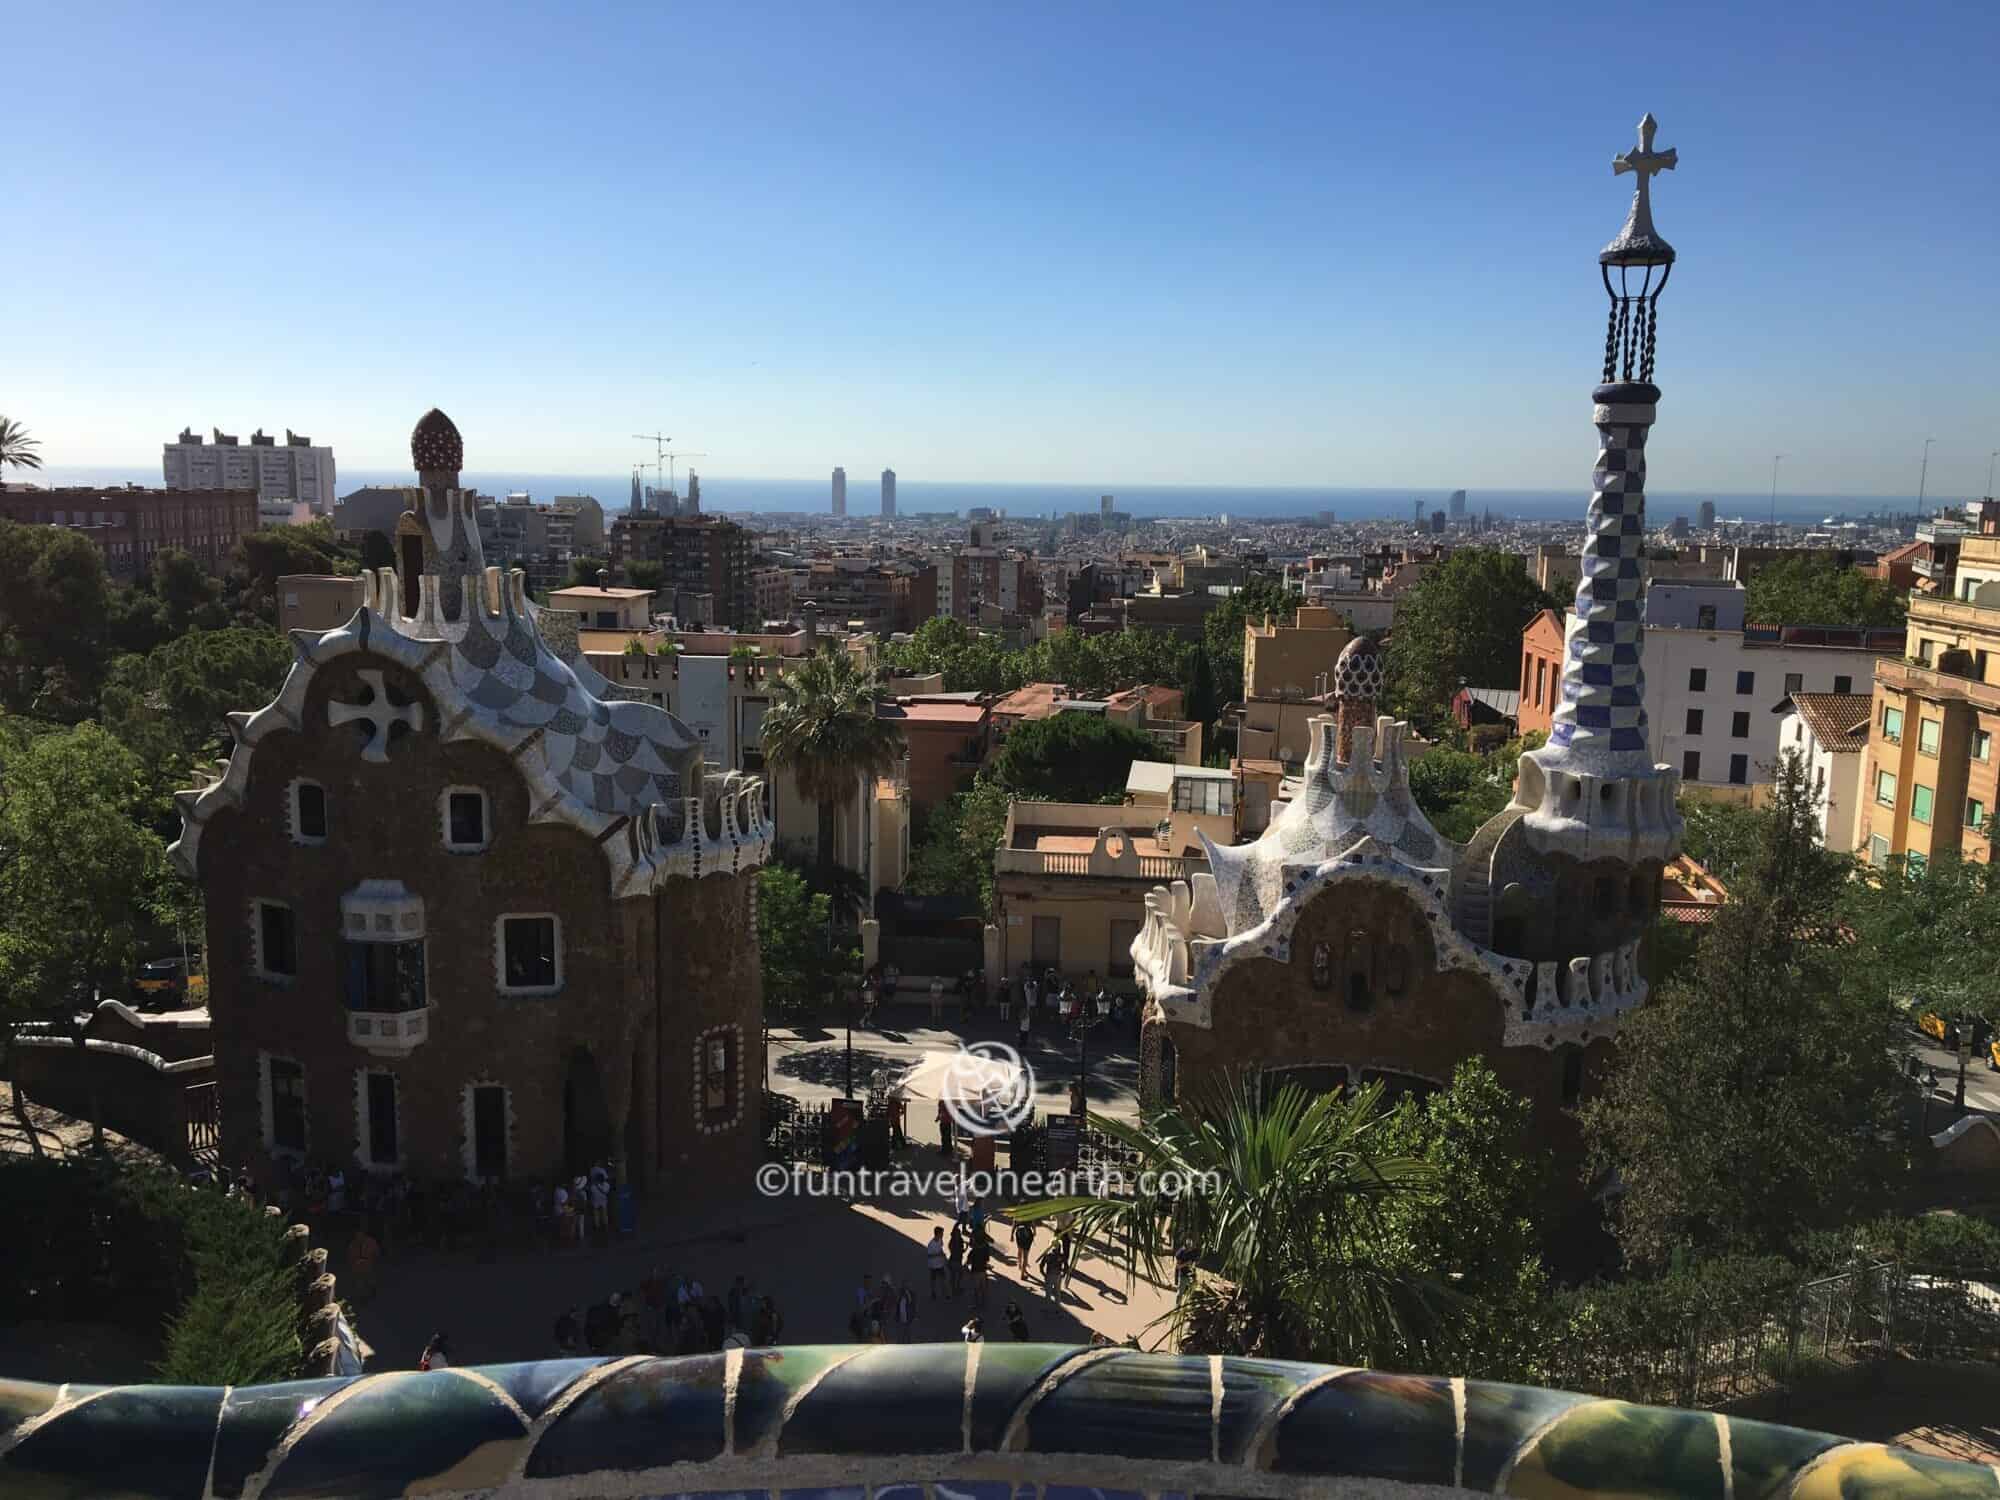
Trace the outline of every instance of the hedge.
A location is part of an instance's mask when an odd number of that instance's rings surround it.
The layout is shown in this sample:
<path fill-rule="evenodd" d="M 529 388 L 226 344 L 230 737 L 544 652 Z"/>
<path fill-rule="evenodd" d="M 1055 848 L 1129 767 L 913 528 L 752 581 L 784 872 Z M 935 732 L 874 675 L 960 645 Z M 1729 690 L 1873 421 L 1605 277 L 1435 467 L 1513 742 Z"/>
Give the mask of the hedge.
<path fill-rule="evenodd" d="M 213 1189 L 192 1189 L 170 1171 L 14 1157 L 0 1160 L 0 1221 L 12 1225 L 11 1265 L 0 1281 L 0 1323 L 27 1319 L 111 1322 L 162 1340 L 164 1354 L 153 1372 L 160 1381 L 177 1384 L 242 1385 L 296 1378 L 302 1360 L 302 1311 L 297 1268 L 285 1261 L 283 1220 Z"/>

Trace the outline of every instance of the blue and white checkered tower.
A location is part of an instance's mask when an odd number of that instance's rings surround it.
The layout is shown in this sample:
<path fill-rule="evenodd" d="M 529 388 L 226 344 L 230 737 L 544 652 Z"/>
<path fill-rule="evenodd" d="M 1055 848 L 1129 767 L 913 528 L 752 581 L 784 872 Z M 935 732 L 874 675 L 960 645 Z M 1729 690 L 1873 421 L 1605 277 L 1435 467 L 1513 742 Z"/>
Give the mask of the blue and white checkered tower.
<path fill-rule="evenodd" d="M 1645 445 L 1660 394 L 1653 382 L 1658 301 L 1675 261 L 1675 251 L 1654 229 L 1650 206 L 1650 176 L 1676 166 L 1677 152 L 1652 150 L 1656 123 L 1650 113 L 1639 123 L 1639 148 L 1614 158 L 1614 173 L 1635 173 L 1637 186 L 1627 223 L 1598 259 L 1610 303 L 1602 378 L 1592 397 L 1599 444 L 1575 601 L 1567 626 L 1561 696 L 1548 745 L 1524 758 L 1515 801 L 1529 809 L 1524 821 L 1532 845 L 1583 859 L 1665 857 L 1678 848 L 1681 824 L 1675 806 L 1679 774 L 1651 761 L 1644 704 Z"/>

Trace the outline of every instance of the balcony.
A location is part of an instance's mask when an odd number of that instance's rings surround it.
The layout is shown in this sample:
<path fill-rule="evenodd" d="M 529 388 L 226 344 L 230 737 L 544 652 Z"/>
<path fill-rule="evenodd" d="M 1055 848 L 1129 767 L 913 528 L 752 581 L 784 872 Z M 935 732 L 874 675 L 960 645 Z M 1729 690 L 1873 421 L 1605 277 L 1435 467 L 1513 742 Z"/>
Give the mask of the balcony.
<path fill-rule="evenodd" d="M 1883 659 L 1876 663 L 1876 681 L 1886 687 L 1912 693 L 1931 700 L 1961 702 L 2000 714 L 2000 687 L 1986 683 L 1974 677 L 1948 672 L 1918 662 Z"/>
<path fill-rule="evenodd" d="M 995 873 L 1059 876 L 1093 876 L 1138 879 L 1153 883 L 1187 879 L 1208 867 L 1204 859 L 1134 852 L 1129 863 L 1120 862 L 1115 855 L 1109 861 L 1091 851 L 1058 851 L 1003 848 L 995 852 Z"/>
<path fill-rule="evenodd" d="M 400 1011 L 347 1011 L 347 1030 L 349 1042 L 372 1055 L 386 1057 L 406 1057 L 428 1038 L 429 1005 Z"/>

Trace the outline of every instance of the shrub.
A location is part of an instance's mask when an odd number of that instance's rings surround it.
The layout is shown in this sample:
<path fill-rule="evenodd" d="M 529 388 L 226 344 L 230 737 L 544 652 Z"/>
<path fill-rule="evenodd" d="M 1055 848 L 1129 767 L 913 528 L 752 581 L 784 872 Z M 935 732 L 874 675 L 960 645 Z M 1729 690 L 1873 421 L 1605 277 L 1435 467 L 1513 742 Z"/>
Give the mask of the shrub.
<path fill-rule="evenodd" d="M 284 1260 L 284 1220 L 219 1192 L 190 1188 L 170 1171 L 16 1158 L 0 1164 L 0 1218 L 15 1227 L 9 1273 L 0 1279 L 0 1323 L 26 1318 L 108 1321 L 163 1340 L 164 1352 L 155 1374 L 163 1381 L 182 1384 L 248 1384 L 295 1378 L 303 1355 L 298 1271 Z"/>

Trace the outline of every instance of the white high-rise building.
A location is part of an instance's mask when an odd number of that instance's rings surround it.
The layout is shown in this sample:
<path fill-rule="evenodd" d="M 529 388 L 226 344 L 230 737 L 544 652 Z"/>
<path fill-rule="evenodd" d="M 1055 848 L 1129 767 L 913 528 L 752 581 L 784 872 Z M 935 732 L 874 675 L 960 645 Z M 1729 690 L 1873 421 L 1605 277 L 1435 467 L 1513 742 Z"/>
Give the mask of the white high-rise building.
<path fill-rule="evenodd" d="M 836 517 L 845 517 L 847 513 L 846 478 L 844 467 L 836 467 L 832 470 L 831 483 L 831 514 Z"/>
<path fill-rule="evenodd" d="M 1101 518 L 1108 521 L 1114 513 L 1115 503 L 1114 495 L 1100 495 L 1100 514 Z"/>
<path fill-rule="evenodd" d="M 885 518 L 893 518 L 897 515 L 896 498 L 896 475 L 893 469 L 884 468 L 881 477 L 881 515 Z"/>
<path fill-rule="evenodd" d="M 312 445 L 310 438 L 287 431 L 282 446 L 258 429 L 246 444 L 216 428 L 209 443 L 185 428 L 179 438 L 162 446 L 165 488 L 189 490 L 256 490 L 261 503 L 290 502 L 308 505 L 313 514 L 330 514 L 336 498 L 336 468 L 331 447 Z"/>

